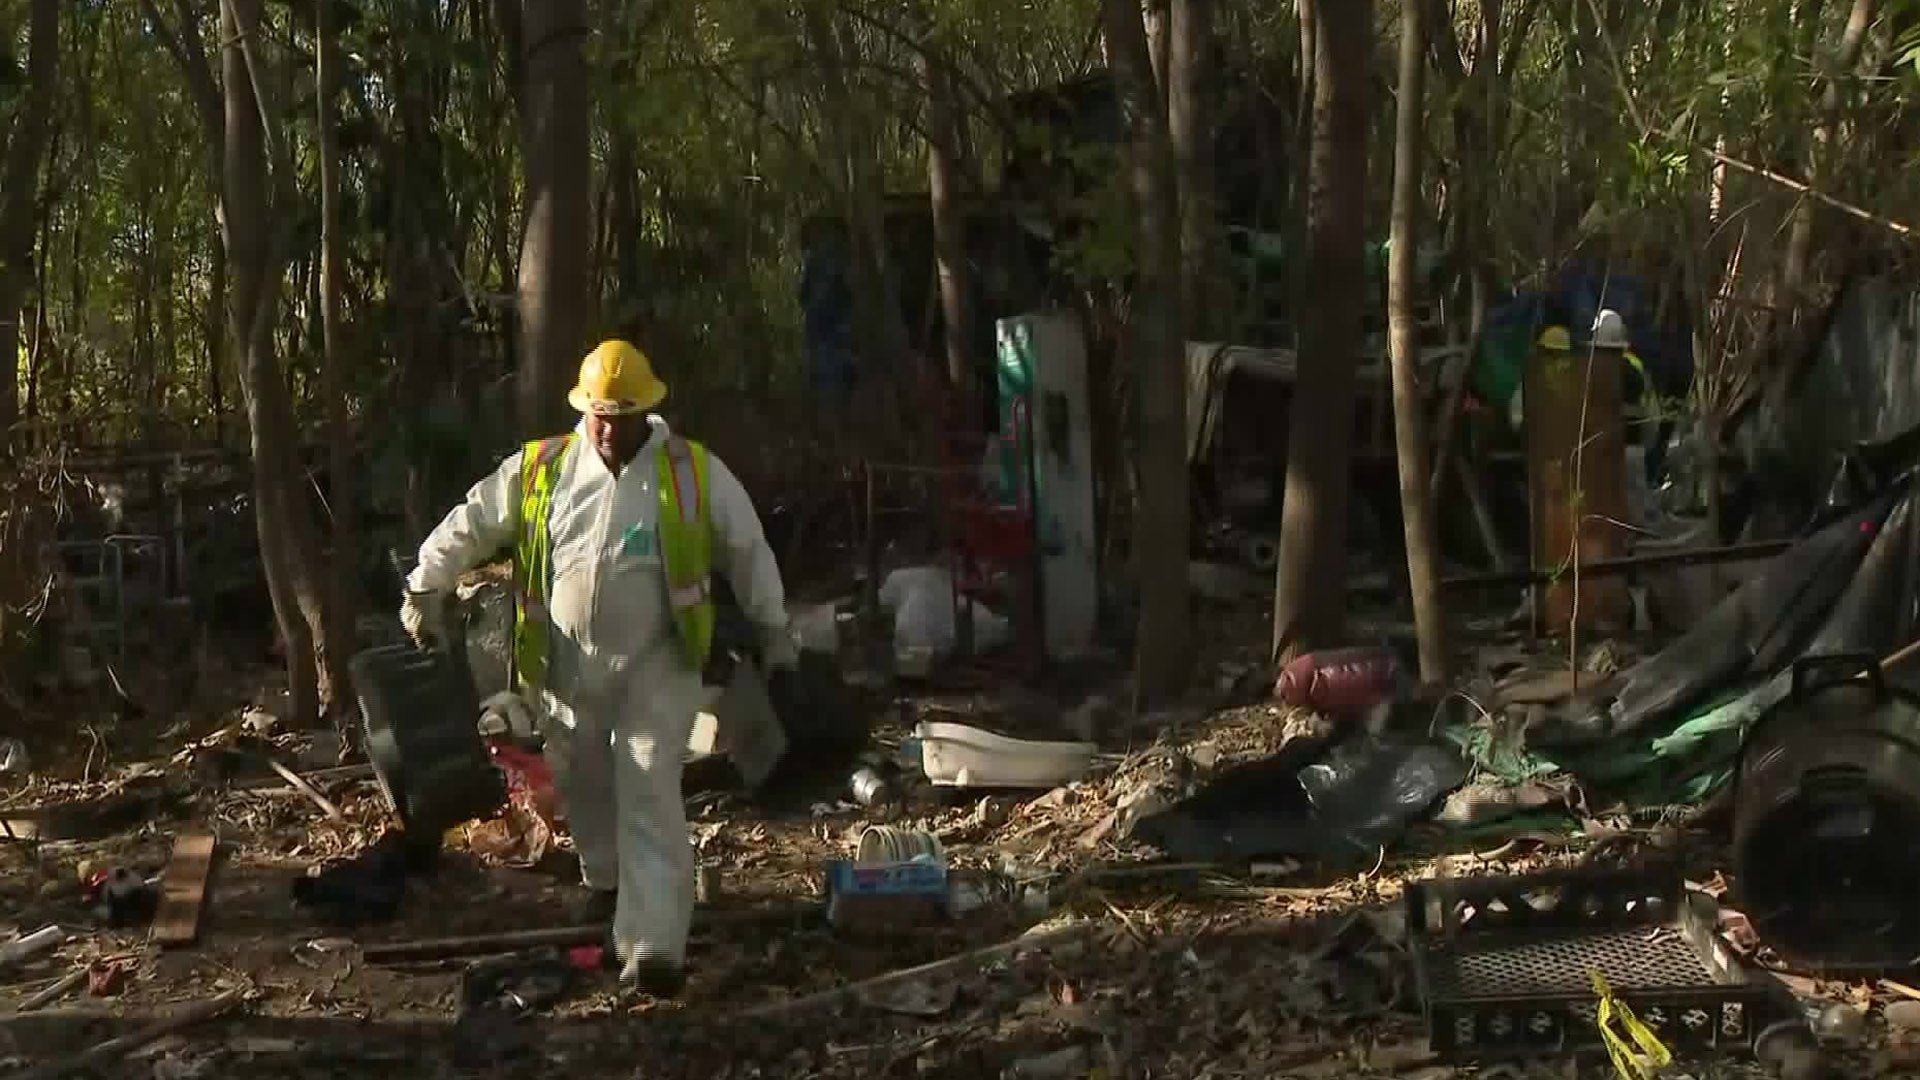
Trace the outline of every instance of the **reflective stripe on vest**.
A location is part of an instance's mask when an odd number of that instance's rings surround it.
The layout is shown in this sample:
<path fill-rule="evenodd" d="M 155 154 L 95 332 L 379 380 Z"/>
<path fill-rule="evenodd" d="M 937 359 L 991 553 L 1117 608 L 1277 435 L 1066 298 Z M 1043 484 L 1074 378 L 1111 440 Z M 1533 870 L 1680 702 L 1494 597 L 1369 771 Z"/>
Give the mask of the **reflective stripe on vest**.
<path fill-rule="evenodd" d="M 657 483 L 659 498 L 658 528 L 670 604 L 680 638 L 693 667 L 703 667 L 710 651 L 715 622 L 715 609 L 711 593 L 712 538 L 707 454 L 703 446 L 676 436 L 669 437 L 659 457 Z"/>
<path fill-rule="evenodd" d="M 692 666 L 703 667 L 711 646 L 715 615 L 710 586 L 712 543 L 707 451 L 700 444 L 671 435 L 658 459 L 656 486 L 659 490 L 658 531 L 669 600 L 678 634 Z M 528 690 L 545 684 L 551 629 L 546 603 L 552 570 L 549 522 L 554 487 L 575 437 L 570 435 L 530 442 L 523 449 L 519 530 L 514 562 L 516 610 L 513 658 L 517 685 Z"/>

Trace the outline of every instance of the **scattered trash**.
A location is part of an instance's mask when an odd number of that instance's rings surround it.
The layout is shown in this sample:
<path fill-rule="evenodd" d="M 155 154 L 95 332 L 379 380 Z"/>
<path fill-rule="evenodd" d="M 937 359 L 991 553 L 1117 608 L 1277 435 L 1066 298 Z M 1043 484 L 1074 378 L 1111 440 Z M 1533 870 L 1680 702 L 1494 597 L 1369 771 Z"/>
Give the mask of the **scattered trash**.
<path fill-rule="evenodd" d="M 1784 956 L 1804 965 L 1826 969 L 1898 970 L 1920 954 L 1920 886 L 1912 874 L 1912 841 L 1920 828 L 1920 695 L 1888 682 L 1874 656 L 1803 657 L 1791 664 L 1787 697 L 1748 730 L 1734 786 L 1734 863 L 1737 891 L 1760 936 Z"/>
<path fill-rule="evenodd" d="M 864 766 L 854 772 L 850 782 L 850 790 L 855 802 L 862 806 L 872 806 L 889 801 L 893 795 L 886 781 L 872 768 Z"/>
<path fill-rule="evenodd" d="M 1398 698 L 1403 691 L 1405 678 L 1396 655 L 1385 647 L 1357 647 L 1301 655 L 1286 665 L 1276 679 L 1272 696 L 1283 704 L 1342 714 L 1357 714 Z"/>
<path fill-rule="evenodd" d="M 930 672 L 931 664 L 953 653 L 956 646 L 956 607 L 965 612 L 971 623 L 973 649 L 988 653 L 1011 641 L 1011 624 L 968 596 L 955 603 L 951 573 L 943 567 L 918 566 L 896 569 L 884 579 L 877 593 L 880 609 L 893 615 L 896 666 L 902 674 L 921 678 Z"/>
<path fill-rule="evenodd" d="M 125 866 L 93 869 L 86 866 L 81 887 L 82 897 L 90 906 L 90 914 L 107 927 L 120 928 L 138 925 L 151 921 L 156 911 L 159 897 L 158 878 L 150 879 Z"/>
<path fill-rule="evenodd" d="M 67 932 L 57 925 L 49 925 L 0 945 L 0 969 L 12 967 L 60 945 L 68 939 Z"/>
<path fill-rule="evenodd" d="M 1615 996 L 1607 980 L 1598 967 L 1590 967 L 1589 972 L 1597 1002 L 1596 1025 L 1618 1076 L 1623 1080 L 1655 1080 L 1660 1070 L 1673 1063 L 1672 1053 L 1650 1029 L 1638 1019 L 1629 1005 Z"/>
<path fill-rule="evenodd" d="M 132 961 L 104 959 L 92 962 L 87 969 L 86 979 L 89 995 L 97 997 L 116 996 L 124 987 L 126 978 L 132 968 Z"/>
<path fill-rule="evenodd" d="M 1867 1032 L 1866 1012 L 1845 1002 L 1833 1002 L 1820 1010 L 1815 1022 L 1815 1033 L 1820 1040 L 1846 1046 L 1858 1045 L 1865 1040 Z"/>
<path fill-rule="evenodd" d="M 391 920 L 398 911 L 409 875 L 429 871 L 436 864 L 439 836 L 426 843 L 398 829 L 388 831 L 355 858 L 335 862 L 308 876 L 297 878 L 292 885 L 293 901 L 325 925 L 352 926 Z"/>
<path fill-rule="evenodd" d="M 17 738 L 7 737 L 0 739 L 0 777 L 23 775 L 31 770 L 31 761 L 25 744 Z"/>
<path fill-rule="evenodd" d="M 1882 1019 L 1891 1030 L 1908 1033 L 1920 1031 L 1920 1001 L 1899 1001 L 1890 1003 L 1882 1009 Z"/>
<path fill-rule="evenodd" d="M 1654 994 L 1657 1002 L 1638 1011 L 1644 1033 L 1627 1024 L 1627 1041 L 1647 1054 L 1656 1039 L 1664 1052 L 1699 1054 L 1750 1044 L 1756 1033 L 1774 1023 L 1794 1024 L 1811 1042 L 1811 1031 L 1796 1005 L 1762 977 L 1750 975 L 1715 937 L 1716 905 L 1704 894 L 1690 893 L 1676 870 L 1572 870 L 1517 876 L 1425 880 L 1408 885 L 1404 900 L 1431 1049 L 1448 1061 L 1569 1050 L 1604 1042 L 1614 1054 L 1625 1048 L 1606 1020 L 1612 990 L 1628 996 Z M 1621 1065 L 1623 1077 L 1643 1076 L 1637 1065 Z"/>
<path fill-rule="evenodd" d="M 857 865 L 866 866 L 888 865 L 907 862 L 917 859 L 927 859 L 944 864 L 945 853 L 938 835 L 927 831 L 884 825 L 870 824 L 863 827 L 857 839 L 855 861 Z"/>
<path fill-rule="evenodd" d="M 831 860 L 826 864 L 824 889 L 827 900 L 827 918 L 836 929 L 860 931 L 888 931 L 909 930 L 939 919 L 946 907 L 949 888 L 947 867 L 931 856 L 913 860 L 880 865 L 860 864 L 845 860 Z"/>
<path fill-rule="evenodd" d="M 921 741 L 924 773 L 935 786 L 1006 788 L 1052 788 L 1081 778 L 1090 767 L 1098 748 L 1093 743 L 1040 741 L 1009 738 L 968 725 L 943 722 L 921 722 L 916 733 Z"/>

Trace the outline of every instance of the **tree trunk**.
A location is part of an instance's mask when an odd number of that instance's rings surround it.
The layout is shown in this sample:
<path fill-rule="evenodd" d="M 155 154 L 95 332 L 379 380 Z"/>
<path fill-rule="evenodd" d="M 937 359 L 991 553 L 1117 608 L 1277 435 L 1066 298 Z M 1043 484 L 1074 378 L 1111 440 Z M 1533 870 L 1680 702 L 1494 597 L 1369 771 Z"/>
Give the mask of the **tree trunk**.
<path fill-rule="evenodd" d="M 1180 305 L 1178 218 L 1171 143 L 1151 63 L 1147 34 L 1137 0 L 1102 0 L 1103 27 L 1130 139 L 1129 178 L 1140 226 L 1136 271 L 1128 307 L 1140 423 L 1138 458 L 1141 515 L 1133 530 L 1141 596 L 1136 661 L 1138 695 L 1143 704 L 1164 701 L 1184 691 L 1190 671 L 1190 618 L 1187 570 L 1189 555 L 1189 481 L 1185 450 L 1185 364 Z"/>
<path fill-rule="evenodd" d="M 4 151 L 4 172 L 0 174 L 0 460 L 8 456 L 15 440 L 14 426 L 20 418 L 19 396 L 20 313 L 34 276 L 33 262 L 36 198 L 41 188 L 36 177 L 46 153 L 58 70 L 59 0 L 33 0 L 29 26 L 28 86 L 17 110 Z"/>
<path fill-rule="evenodd" d="M 285 379 L 274 350 L 274 329 L 283 265 L 278 249 L 274 209 L 269 200 L 270 175 L 262 106 L 256 89 L 265 81 L 254 67 L 259 55 L 261 0 L 224 0 L 221 6 L 222 80 L 225 95 L 223 171 L 223 217 L 232 288 L 230 337 L 240 352 L 238 368 L 249 424 L 254 476 L 255 518 L 264 569 L 287 662 L 292 723 L 310 728 L 318 721 L 320 695 L 337 684 L 329 675 L 335 659 L 315 647 L 316 629 L 324 626 L 323 579 L 295 453 L 298 436 Z"/>
<path fill-rule="evenodd" d="M 346 660 L 354 651 L 356 615 L 357 487 L 354 483 L 353 442 L 343 350 L 341 300 L 343 261 L 339 198 L 340 159 L 337 106 L 340 58 L 337 28 L 333 26 L 330 0 L 316 2 L 316 82 L 318 107 L 321 237 L 319 279 L 322 338 L 321 386 L 326 402 L 329 457 L 329 490 L 333 529 L 324 636 L 333 680 L 329 690 L 334 721 L 350 739 L 351 691 Z"/>
<path fill-rule="evenodd" d="M 984 415 L 976 402 L 979 383 L 969 353 L 971 322 L 970 284 L 966 245 L 966 213 L 956 202 L 958 183 L 958 128 L 951 77 L 944 65 L 927 53 L 921 58 L 928 96 L 929 145 L 928 160 L 930 202 L 939 288 L 945 333 L 944 340 L 948 376 L 964 416 L 974 418 Z"/>
<path fill-rule="evenodd" d="M 1812 133 L 1807 158 L 1806 178 L 1811 189 L 1825 194 L 1847 81 L 1852 78 L 1879 6 L 1878 0 L 1854 0 L 1840 41 L 1831 58 L 1821 99 L 1818 120 Z M 1787 342 L 1811 283 L 1815 226 L 1820 205 L 1816 199 L 1802 198 L 1794 211 L 1783 265 L 1779 295 L 1775 302 L 1776 313 L 1784 309 L 1788 314 L 1787 325 L 1774 327 L 1775 347 L 1786 356 L 1796 351 L 1795 344 Z"/>
<path fill-rule="evenodd" d="M 1341 642 L 1345 604 L 1347 515 L 1356 359 L 1362 340 L 1368 72 L 1372 18 L 1371 0 L 1306 0 L 1314 21 L 1314 101 L 1304 262 L 1314 269 L 1307 283 L 1297 371 L 1290 416 L 1288 469 L 1275 588 L 1273 651 L 1276 657 Z"/>
<path fill-rule="evenodd" d="M 520 119 L 526 207 L 518 276 L 519 369 L 517 422 L 522 436 L 531 437 L 572 426 L 565 397 L 589 343 L 587 336 L 593 311 L 587 255 L 591 240 L 589 125 L 590 93 L 583 43 L 588 33 L 584 0 L 522 0 L 520 64 L 523 72 Z"/>
<path fill-rule="evenodd" d="M 1402 3 L 1395 158 L 1392 199 L 1388 302 L 1395 433 L 1402 504 L 1403 531 L 1417 640 L 1421 684 L 1431 687 L 1443 686 L 1448 678 L 1434 525 L 1431 508 L 1422 398 L 1420 389 L 1417 290 L 1417 249 L 1420 218 L 1424 123 L 1423 106 L 1425 6 L 1420 2 Z"/>
<path fill-rule="evenodd" d="M 1225 340 L 1234 328 L 1221 318 L 1232 310 L 1229 305 L 1213 302 L 1220 292 L 1213 275 L 1216 228 L 1212 153 L 1213 131 L 1209 73 L 1213 54 L 1213 0 L 1171 0 L 1168 67 L 1168 117 L 1178 185 L 1182 312 L 1186 320 L 1183 337 Z"/>
<path fill-rule="evenodd" d="M 1168 103 L 1171 18 L 1170 0 L 1142 0 L 1140 13 L 1148 46 L 1156 102 L 1163 111 Z M 1117 68 L 1119 62 L 1110 58 L 1109 65 Z"/>

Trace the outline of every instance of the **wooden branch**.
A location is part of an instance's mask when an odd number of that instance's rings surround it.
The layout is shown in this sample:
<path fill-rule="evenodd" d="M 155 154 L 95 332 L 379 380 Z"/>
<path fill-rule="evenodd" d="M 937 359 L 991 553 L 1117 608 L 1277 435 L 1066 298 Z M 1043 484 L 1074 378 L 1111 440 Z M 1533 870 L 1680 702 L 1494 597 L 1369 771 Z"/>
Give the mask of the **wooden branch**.
<path fill-rule="evenodd" d="M 47 1063 L 12 1075 L 11 1080 L 52 1080 L 74 1074 L 99 1072 L 101 1067 L 135 1050 L 191 1025 L 210 1019 L 226 1011 L 242 999 L 243 991 L 237 989 L 190 1005 L 168 1016 L 156 1020 L 129 1034 L 107 1040 L 69 1057 Z"/>
<path fill-rule="evenodd" d="M 1784 187 L 1869 223 L 1877 225 L 1907 240 L 1916 240 L 1914 227 L 1876 214 L 1817 190 L 1808 184 L 1770 169 L 1750 164 L 1706 147 L 1694 146 L 1692 150 L 1715 161 Z"/>
<path fill-rule="evenodd" d="M 331 819 L 345 821 L 345 816 L 338 806 L 325 797 L 304 778 L 280 762 L 265 755 L 260 755 L 267 765 L 297 791 L 311 801 Z"/>
<path fill-rule="evenodd" d="M 88 975 L 88 965 L 82 964 L 49 986 L 37 992 L 20 1004 L 15 1011 L 18 1013 L 36 1010 L 63 996 L 84 981 Z"/>
<path fill-rule="evenodd" d="M 441 938 L 369 944 L 362 947 L 362 959 L 369 964 L 410 963 L 507 952 L 540 947 L 569 948 L 603 943 L 608 930 L 605 922 L 580 925 L 497 932 Z M 810 902 L 803 904 L 782 904 L 725 910 L 695 910 L 697 925 L 748 925 L 779 922 L 804 917 L 819 910 L 819 904 Z"/>
<path fill-rule="evenodd" d="M 841 1004 L 865 992 L 890 989 L 901 984 L 953 976 L 968 968 L 980 966 L 1029 948 L 1046 948 L 1061 945 L 1088 935 L 1096 924 L 1091 920 L 1083 920 L 1036 934 L 1030 933 L 1008 941 L 925 964 L 892 972 L 797 998 L 774 1002 L 735 1014 L 737 1020 L 754 1020 L 775 1016 L 786 1016 Z"/>

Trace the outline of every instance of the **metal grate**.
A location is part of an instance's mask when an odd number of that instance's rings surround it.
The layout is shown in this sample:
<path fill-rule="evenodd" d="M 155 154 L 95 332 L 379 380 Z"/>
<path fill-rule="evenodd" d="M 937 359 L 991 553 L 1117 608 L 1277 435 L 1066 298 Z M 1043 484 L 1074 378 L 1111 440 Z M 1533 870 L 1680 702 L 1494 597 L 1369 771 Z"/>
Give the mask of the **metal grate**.
<path fill-rule="evenodd" d="M 1503 997 L 1592 993 L 1589 969 L 1597 966 L 1610 983 L 1621 992 L 1684 989 L 1714 984 L 1714 976 L 1696 952 L 1678 933 L 1665 928 L 1639 928 L 1630 930 L 1565 937 L 1476 944 L 1470 951 L 1444 951 L 1428 955 L 1430 993 L 1447 998 Z"/>

